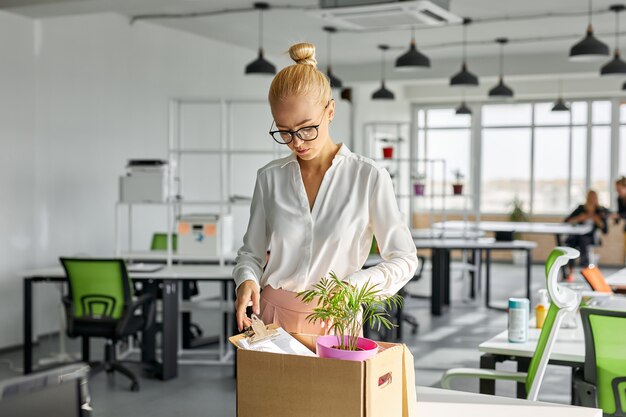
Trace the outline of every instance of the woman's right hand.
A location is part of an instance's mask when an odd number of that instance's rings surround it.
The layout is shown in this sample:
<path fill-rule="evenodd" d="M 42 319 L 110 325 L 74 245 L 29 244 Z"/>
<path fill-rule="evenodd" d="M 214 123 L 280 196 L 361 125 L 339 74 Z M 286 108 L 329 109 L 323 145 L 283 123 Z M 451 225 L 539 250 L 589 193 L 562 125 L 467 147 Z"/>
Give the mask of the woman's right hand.
<path fill-rule="evenodd" d="M 247 317 L 246 312 L 247 307 L 251 305 L 254 314 L 259 315 L 260 313 L 260 289 L 257 283 L 251 280 L 246 280 L 237 288 L 237 297 L 235 302 L 236 316 L 238 329 L 240 332 L 245 328 L 251 326 L 251 320 Z"/>

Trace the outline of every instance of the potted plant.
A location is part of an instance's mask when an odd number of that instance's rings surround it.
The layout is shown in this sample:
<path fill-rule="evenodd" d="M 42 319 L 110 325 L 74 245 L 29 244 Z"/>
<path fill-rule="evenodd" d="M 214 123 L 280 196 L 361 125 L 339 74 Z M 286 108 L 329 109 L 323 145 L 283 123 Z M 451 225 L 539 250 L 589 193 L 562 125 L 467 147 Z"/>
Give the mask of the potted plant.
<path fill-rule="evenodd" d="M 513 200 L 510 202 L 511 210 L 509 214 L 509 221 L 514 222 L 529 222 L 529 216 L 524 210 L 523 205 L 523 201 L 516 195 Z M 525 263 L 525 254 L 520 251 L 513 251 L 512 256 L 513 264 L 520 265 Z M 520 239 L 520 233 L 513 233 L 512 238 L 516 240 Z"/>
<path fill-rule="evenodd" d="M 393 158 L 393 154 L 394 148 L 390 143 L 392 142 L 392 139 L 383 138 L 379 140 L 384 143 L 386 144 L 382 147 L 383 154 L 383 158 L 386 159 L 391 159 Z"/>
<path fill-rule="evenodd" d="M 462 195 L 463 189 L 463 185 L 462 181 L 464 177 L 464 176 L 461 171 L 457 169 L 457 170 L 452 171 L 452 173 L 456 181 L 452 184 L 453 188 L 453 195 Z"/>
<path fill-rule="evenodd" d="M 329 335 L 318 337 L 316 344 L 318 357 L 360 361 L 373 357 L 378 351 L 378 344 L 372 340 L 360 337 L 364 323 L 368 323 L 373 328 L 380 329 L 381 324 L 388 329 L 394 326 L 389 319 L 388 309 L 402 306 L 402 297 L 397 294 L 390 297 L 382 296 L 378 286 L 367 281 L 362 287 L 355 287 L 341 280 L 331 271 L 328 278 L 324 277 L 311 289 L 297 294 L 306 303 L 316 302 L 316 306 L 311 313 L 307 316 L 307 320 L 312 323 L 320 321 L 328 324 Z"/>
<path fill-rule="evenodd" d="M 426 177 L 426 175 L 421 173 L 419 173 L 411 176 L 414 181 L 413 185 L 414 187 L 414 194 L 418 196 L 423 196 L 425 193 L 425 185 L 424 181 Z"/>

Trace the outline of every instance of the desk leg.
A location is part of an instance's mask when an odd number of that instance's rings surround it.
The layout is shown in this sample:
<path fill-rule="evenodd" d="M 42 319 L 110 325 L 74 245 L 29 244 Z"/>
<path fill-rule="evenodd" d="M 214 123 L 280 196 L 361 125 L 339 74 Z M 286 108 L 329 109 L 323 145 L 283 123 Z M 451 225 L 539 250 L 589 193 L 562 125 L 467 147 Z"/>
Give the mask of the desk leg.
<path fill-rule="evenodd" d="M 153 365 L 156 364 L 156 336 L 158 328 L 155 317 L 155 322 L 152 327 L 143 331 L 142 334 L 141 359 L 142 363 Z M 148 282 L 144 282 L 141 289 L 147 293 L 152 294 L 155 299 L 155 302 L 158 302 L 157 298 L 158 288 L 158 283 L 152 281 Z M 149 314 L 148 307 L 145 305 L 142 312 L 145 318 Z"/>
<path fill-rule="evenodd" d="M 450 280 L 450 266 L 451 250 L 444 250 L 444 257 L 442 267 L 443 265 L 444 291 L 444 305 L 449 307 L 450 303 L 450 289 L 451 285 Z"/>
<path fill-rule="evenodd" d="M 181 314 L 182 330 L 182 345 L 183 349 L 192 349 L 192 342 L 191 325 L 192 321 L 190 312 L 184 312 Z M 186 301 L 191 300 L 191 289 L 189 281 L 184 281 L 181 283 L 182 287 L 182 299 Z"/>
<path fill-rule="evenodd" d="M 529 367 L 530 363 L 530 358 L 523 358 L 519 357 L 521 358 L 517 358 L 517 372 L 528 372 Z M 527 399 L 526 387 L 524 382 L 517 382 L 516 385 L 516 392 L 517 398 L 523 399 Z"/>
<path fill-rule="evenodd" d="M 166 380 L 177 377 L 178 334 L 178 315 L 179 311 L 178 304 L 178 282 L 175 280 L 163 280 L 163 309 L 162 354 L 162 368 L 161 379 Z"/>
<path fill-rule="evenodd" d="M 481 379 L 479 381 L 479 393 L 484 394 L 495 395 L 495 380 Z M 480 356 L 480 369 L 496 369 L 496 357 L 488 353 L 486 353 Z"/>
<path fill-rule="evenodd" d="M 526 295 L 530 302 L 531 307 L 532 306 L 531 291 L 531 275 L 532 259 L 531 250 L 526 250 Z"/>
<path fill-rule="evenodd" d="M 443 308 L 446 303 L 446 276 L 446 258 L 449 258 L 449 253 L 446 249 L 434 248 L 431 250 L 432 255 L 431 294 L 431 314 L 437 316 L 442 315 Z M 449 264 L 448 267 L 448 280 L 449 278 Z M 448 304 L 449 302 L 449 295 L 448 297 Z"/>
<path fill-rule="evenodd" d="M 32 338 L 32 322 L 33 318 L 32 303 L 32 278 L 25 278 L 23 282 L 23 306 L 24 310 L 23 313 L 24 317 L 23 324 L 23 345 L 24 349 L 23 358 L 23 370 L 24 374 L 30 374 L 32 371 L 32 351 L 33 347 Z"/>
<path fill-rule="evenodd" d="M 485 291 L 485 303 L 486 307 L 490 308 L 490 282 L 491 260 L 491 250 L 489 249 L 485 249 L 486 255 L 485 261 L 486 263 L 486 273 L 485 278 L 486 276 Z"/>

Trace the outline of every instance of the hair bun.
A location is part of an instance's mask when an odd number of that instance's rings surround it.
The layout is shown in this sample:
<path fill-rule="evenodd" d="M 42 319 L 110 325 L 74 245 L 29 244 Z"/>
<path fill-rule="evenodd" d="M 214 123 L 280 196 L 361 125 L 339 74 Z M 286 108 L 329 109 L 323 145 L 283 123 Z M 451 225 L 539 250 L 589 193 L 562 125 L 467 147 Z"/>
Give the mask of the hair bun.
<path fill-rule="evenodd" d="M 292 60 L 294 60 L 297 64 L 310 65 L 316 68 L 317 62 L 315 56 L 315 45 L 308 43 L 299 43 L 291 46 L 288 52 Z"/>

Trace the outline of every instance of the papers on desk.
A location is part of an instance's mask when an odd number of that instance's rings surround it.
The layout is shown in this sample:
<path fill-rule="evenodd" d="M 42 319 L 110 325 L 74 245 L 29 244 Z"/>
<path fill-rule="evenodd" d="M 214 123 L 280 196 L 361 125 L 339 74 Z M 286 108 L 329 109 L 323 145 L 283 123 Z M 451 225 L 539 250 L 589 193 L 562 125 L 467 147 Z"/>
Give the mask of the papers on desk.
<path fill-rule="evenodd" d="M 127 270 L 130 272 L 137 272 L 135 273 L 144 272 L 156 272 L 164 268 L 165 264 L 154 264 L 138 263 L 134 263 L 127 266 Z"/>
<path fill-rule="evenodd" d="M 266 340 L 251 344 L 248 338 L 243 338 L 237 341 L 237 345 L 242 349 L 273 353 L 299 355 L 304 356 L 310 356 L 315 357 L 316 355 L 282 328 L 277 328 L 278 335 Z"/>

